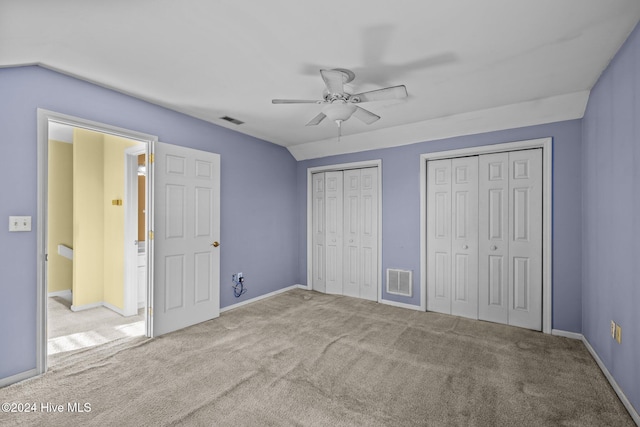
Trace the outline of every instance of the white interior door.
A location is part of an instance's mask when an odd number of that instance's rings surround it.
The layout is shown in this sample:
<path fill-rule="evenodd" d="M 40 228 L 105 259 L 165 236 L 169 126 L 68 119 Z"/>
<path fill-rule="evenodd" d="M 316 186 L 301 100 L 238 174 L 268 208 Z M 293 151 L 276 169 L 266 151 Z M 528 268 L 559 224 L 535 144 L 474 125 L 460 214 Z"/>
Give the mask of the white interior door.
<path fill-rule="evenodd" d="M 378 174 L 377 168 L 365 168 L 360 170 L 360 197 L 361 213 L 359 221 L 360 243 L 360 261 L 361 269 L 360 292 L 360 298 L 376 301 L 378 300 L 378 234 Z"/>
<path fill-rule="evenodd" d="M 360 297 L 360 285 L 361 277 L 359 253 L 360 249 L 360 235 L 359 230 L 360 208 L 360 171 L 356 169 L 344 171 L 344 213 L 343 218 L 344 242 L 344 261 L 343 265 L 344 271 L 343 291 L 344 295 L 355 297 Z"/>
<path fill-rule="evenodd" d="M 509 188 L 510 199 L 509 206 L 509 216 L 511 223 L 509 229 L 509 258 L 511 271 L 509 277 L 509 324 L 517 326 L 541 331 L 542 325 L 542 170 L 542 149 L 509 152 L 510 171 Z"/>
<path fill-rule="evenodd" d="M 456 158 L 451 160 L 451 200 L 452 204 L 451 237 L 451 261 L 452 265 L 451 280 L 451 314 L 476 319 L 478 318 L 478 156 Z"/>
<path fill-rule="evenodd" d="M 377 231 L 378 211 L 377 192 L 378 188 L 376 168 L 344 170 L 344 204 L 343 227 L 344 234 L 343 295 L 351 296 L 376 301 L 378 297 L 377 268 Z"/>
<path fill-rule="evenodd" d="M 325 245 L 326 236 L 325 223 L 325 173 L 312 174 L 312 190 L 313 194 L 312 203 L 312 252 L 313 250 L 312 258 L 313 262 L 312 267 L 312 288 L 320 292 L 326 293 L 325 264 L 325 254 L 326 250 Z"/>
<path fill-rule="evenodd" d="M 155 149 L 154 178 L 154 210 L 155 214 L 154 247 L 154 281 L 152 314 L 153 337 L 214 318 L 219 316 L 220 257 L 216 242 L 219 238 L 220 219 L 220 155 L 212 153 L 156 142 Z"/>
<path fill-rule="evenodd" d="M 343 175 L 342 171 L 333 171 L 324 173 L 325 177 L 325 193 L 326 209 L 325 213 L 326 223 L 326 232 L 325 239 L 326 253 L 325 257 L 326 261 L 326 293 L 335 294 L 342 294 L 343 290 L 342 281 L 343 231 L 343 223 L 342 219 L 343 207 Z"/>
<path fill-rule="evenodd" d="M 378 187 L 378 167 L 371 168 L 353 169 L 342 171 L 330 171 L 312 174 L 312 289 L 322 292 L 344 295 L 378 301 L 378 222 L 379 218 Z"/>
<path fill-rule="evenodd" d="M 542 326 L 542 149 L 526 150 L 430 161 L 427 166 L 427 310 L 434 311 L 539 330 Z"/>
<path fill-rule="evenodd" d="M 451 217 L 451 159 L 429 161 L 427 165 L 427 282 L 428 286 L 427 301 L 427 310 L 450 314 L 451 310 Z"/>
<path fill-rule="evenodd" d="M 480 156 L 479 161 L 480 192 L 479 201 L 479 302 L 479 319 L 499 323 L 508 324 L 509 269 L 509 153 L 505 152 Z"/>

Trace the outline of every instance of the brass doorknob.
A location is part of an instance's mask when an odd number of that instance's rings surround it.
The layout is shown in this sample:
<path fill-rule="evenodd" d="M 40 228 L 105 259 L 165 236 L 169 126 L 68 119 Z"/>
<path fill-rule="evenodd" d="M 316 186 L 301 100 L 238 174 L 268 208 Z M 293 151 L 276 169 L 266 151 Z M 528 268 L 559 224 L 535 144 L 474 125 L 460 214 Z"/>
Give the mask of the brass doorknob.
<path fill-rule="evenodd" d="M 221 244 L 219 242 L 215 241 L 211 244 L 213 247 L 217 247 Z"/>

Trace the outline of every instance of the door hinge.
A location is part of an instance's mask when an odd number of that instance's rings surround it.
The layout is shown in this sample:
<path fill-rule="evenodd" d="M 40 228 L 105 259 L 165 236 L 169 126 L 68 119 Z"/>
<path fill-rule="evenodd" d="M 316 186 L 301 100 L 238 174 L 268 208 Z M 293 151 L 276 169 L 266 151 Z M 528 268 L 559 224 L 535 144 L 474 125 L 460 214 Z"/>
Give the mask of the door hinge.
<path fill-rule="evenodd" d="M 154 153 L 151 153 L 149 156 L 149 162 L 150 164 L 154 163 Z"/>
<path fill-rule="evenodd" d="M 153 231 L 149 231 L 149 239 L 152 240 L 154 239 L 154 233 Z"/>
<path fill-rule="evenodd" d="M 148 307 L 149 316 L 153 316 L 153 311 L 152 307 Z"/>

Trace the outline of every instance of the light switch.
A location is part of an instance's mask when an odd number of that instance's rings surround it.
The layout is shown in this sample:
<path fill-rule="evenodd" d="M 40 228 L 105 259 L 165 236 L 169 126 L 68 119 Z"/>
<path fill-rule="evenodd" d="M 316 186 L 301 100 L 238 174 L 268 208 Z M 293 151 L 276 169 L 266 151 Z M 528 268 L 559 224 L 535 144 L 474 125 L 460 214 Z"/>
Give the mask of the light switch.
<path fill-rule="evenodd" d="M 12 232 L 27 231 L 31 231 L 31 216 L 9 216 L 9 231 Z"/>

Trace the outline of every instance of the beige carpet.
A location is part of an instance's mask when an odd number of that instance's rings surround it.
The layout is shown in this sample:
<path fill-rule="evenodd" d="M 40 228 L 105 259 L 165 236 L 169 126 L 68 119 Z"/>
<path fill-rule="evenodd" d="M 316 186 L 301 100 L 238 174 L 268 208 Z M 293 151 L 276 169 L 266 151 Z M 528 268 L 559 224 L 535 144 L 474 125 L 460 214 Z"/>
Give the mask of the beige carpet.
<path fill-rule="evenodd" d="M 507 326 L 397 308 L 350 298 L 295 290 L 224 313 L 220 318 L 153 340 L 133 337 L 69 354 L 42 377 L 0 389 L 0 402 L 46 402 L 65 405 L 64 413 L 0 413 L 0 425 L 95 426 L 215 425 L 232 426 L 259 425 L 377 426 L 448 425 L 511 426 L 633 426 L 633 422 L 581 342 Z M 90 404 L 90 412 L 68 413 L 66 403 Z"/>
<path fill-rule="evenodd" d="M 125 317 L 105 307 L 97 307 L 76 312 L 70 310 L 71 301 L 58 297 L 49 297 L 48 302 L 48 345 L 49 365 L 53 367 L 59 358 L 59 354 L 80 349 L 99 345 L 129 337 L 145 335 L 144 313 L 144 309 L 140 309 L 137 316 Z"/>

